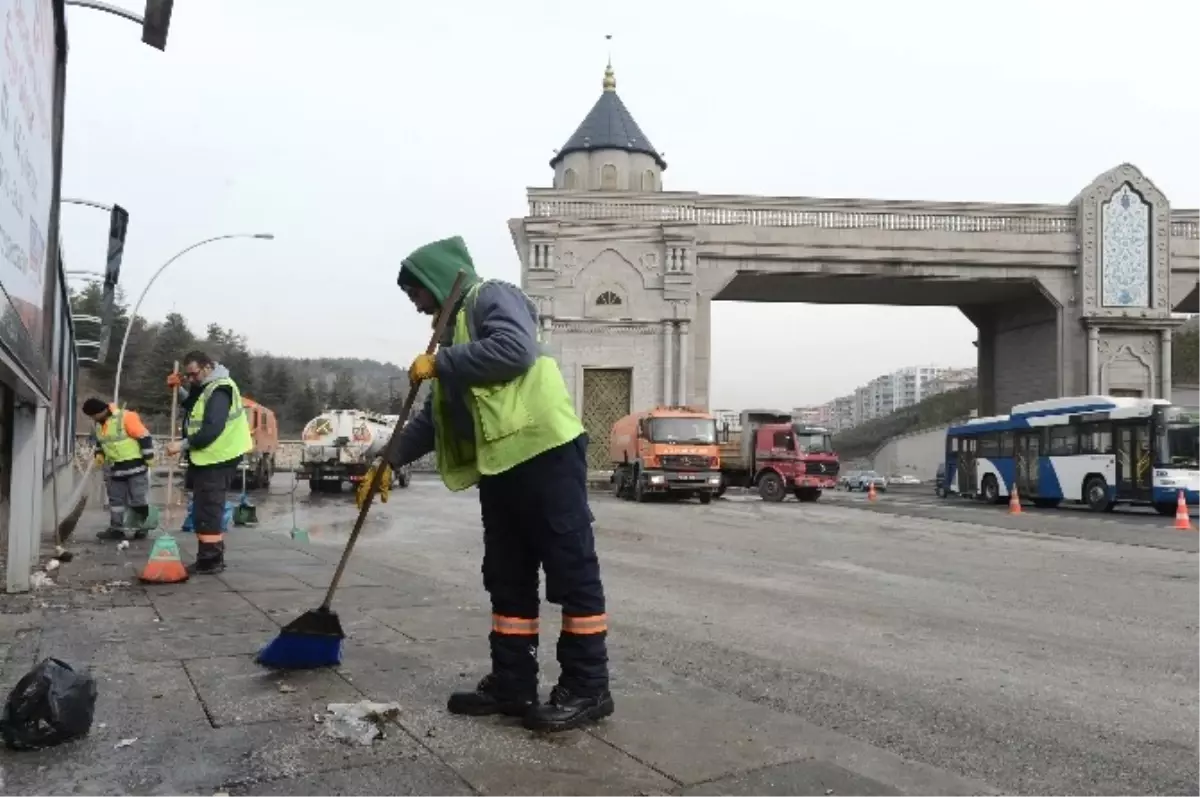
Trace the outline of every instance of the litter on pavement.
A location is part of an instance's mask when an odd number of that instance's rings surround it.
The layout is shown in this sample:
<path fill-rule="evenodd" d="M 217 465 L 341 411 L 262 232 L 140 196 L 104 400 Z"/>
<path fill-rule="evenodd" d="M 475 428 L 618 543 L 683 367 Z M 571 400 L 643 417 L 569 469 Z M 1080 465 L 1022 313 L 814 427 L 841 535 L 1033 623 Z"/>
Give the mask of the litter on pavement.
<path fill-rule="evenodd" d="M 383 725 L 398 716 L 401 708 L 397 703 L 380 703 L 365 700 L 354 703 L 328 703 L 328 713 L 315 716 L 316 720 L 323 725 L 322 731 L 324 735 L 347 744 L 371 745 L 375 739 L 385 737 Z"/>

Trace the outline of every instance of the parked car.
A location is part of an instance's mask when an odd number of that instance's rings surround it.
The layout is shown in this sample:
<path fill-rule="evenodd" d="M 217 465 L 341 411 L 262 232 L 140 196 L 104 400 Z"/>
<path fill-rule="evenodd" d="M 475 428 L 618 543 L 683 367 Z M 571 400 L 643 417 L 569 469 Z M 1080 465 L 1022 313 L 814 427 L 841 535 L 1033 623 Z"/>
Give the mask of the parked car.
<path fill-rule="evenodd" d="M 843 473 L 840 477 L 837 486 L 838 489 L 851 489 L 850 484 L 857 480 L 862 471 L 856 470 L 851 470 Z"/>
<path fill-rule="evenodd" d="M 851 491 L 859 490 L 867 492 L 873 484 L 875 492 L 886 492 L 887 488 L 887 481 L 885 477 L 873 471 L 865 471 L 860 473 L 848 484 L 847 489 Z"/>
<path fill-rule="evenodd" d="M 893 485 L 918 485 L 922 483 L 919 478 L 912 474 L 900 474 L 902 475 L 893 476 L 889 483 Z"/>
<path fill-rule="evenodd" d="M 947 492 L 945 481 L 945 462 L 938 464 L 935 477 L 935 494 L 940 498 L 946 498 Z"/>

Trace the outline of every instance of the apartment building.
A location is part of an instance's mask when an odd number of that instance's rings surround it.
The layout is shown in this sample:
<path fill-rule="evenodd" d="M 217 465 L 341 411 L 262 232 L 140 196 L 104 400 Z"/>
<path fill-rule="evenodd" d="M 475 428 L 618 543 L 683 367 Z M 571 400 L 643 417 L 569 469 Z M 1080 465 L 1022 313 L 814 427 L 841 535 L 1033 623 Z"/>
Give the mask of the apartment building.
<path fill-rule="evenodd" d="M 833 431 L 841 431 L 916 404 L 933 395 L 975 382 L 975 368 L 954 368 L 932 365 L 906 367 L 878 376 L 848 395 L 839 397 L 816 408 L 797 408 L 828 420 L 824 421 Z"/>

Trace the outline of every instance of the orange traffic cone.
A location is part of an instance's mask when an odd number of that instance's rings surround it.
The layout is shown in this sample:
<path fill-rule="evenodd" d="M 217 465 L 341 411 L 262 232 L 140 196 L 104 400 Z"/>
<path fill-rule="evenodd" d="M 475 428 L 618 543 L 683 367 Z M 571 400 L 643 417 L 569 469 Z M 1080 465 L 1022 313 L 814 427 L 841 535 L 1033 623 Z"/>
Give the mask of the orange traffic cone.
<path fill-rule="evenodd" d="M 181 583 L 188 580 L 189 575 L 181 559 L 180 551 L 176 540 L 168 534 L 164 534 L 154 540 L 146 566 L 138 576 L 142 582 L 165 584 Z"/>
<path fill-rule="evenodd" d="M 869 501 L 873 501 L 877 500 L 877 496 L 873 481 L 869 483 L 868 493 L 867 497 Z"/>
<path fill-rule="evenodd" d="M 1191 530 L 1191 526 L 1184 491 L 1179 489 L 1177 499 L 1177 505 L 1174 529 L 1179 530 L 1187 531 Z"/>
<path fill-rule="evenodd" d="M 1009 510 L 1009 514 L 1021 514 L 1023 510 L 1022 509 L 1017 488 L 1015 484 L 1014 484 L 1010 493 Z"/>

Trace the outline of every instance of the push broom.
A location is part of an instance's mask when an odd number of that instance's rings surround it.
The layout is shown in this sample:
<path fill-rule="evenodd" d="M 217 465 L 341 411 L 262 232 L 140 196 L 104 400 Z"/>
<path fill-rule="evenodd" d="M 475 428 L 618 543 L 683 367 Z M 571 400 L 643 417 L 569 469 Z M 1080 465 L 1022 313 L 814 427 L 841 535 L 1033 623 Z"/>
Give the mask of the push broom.
<path fill-rule="evenodd" d="M 342 645 L 345 635 L 337 614 L 331 610 L 332 600 L 357 539 L 363 527 L 372 502 L 379 489 L 386 468 L 381 466 L 376 468 L 354 525 L 323 602 L 317 609 L 306 612 L 283 628 L 277 637 L 259 652 L 255 662 L 267 668 L 301 670 L 337 665 L 342 661 Z M 459 271 L 449 295 L 438 312 L 426 353 L 434 354 L 458 302 L 466 273 Z M 390 462 L 399 443 L 403 427 L 416 399 L 418 384 L 411 384 L 383 454 L 383 463 Z"/>

